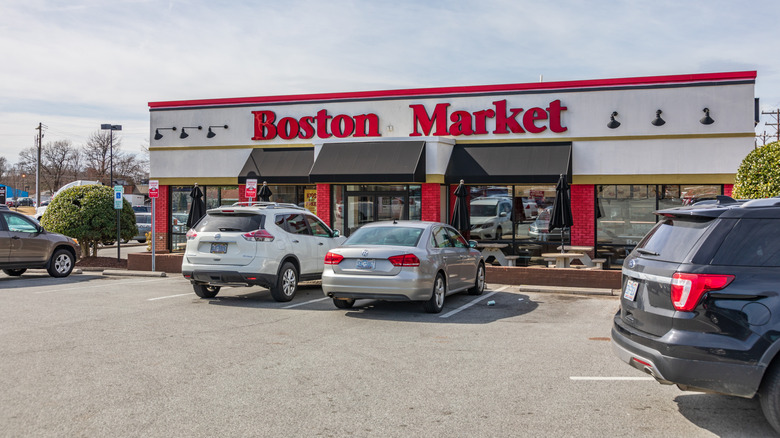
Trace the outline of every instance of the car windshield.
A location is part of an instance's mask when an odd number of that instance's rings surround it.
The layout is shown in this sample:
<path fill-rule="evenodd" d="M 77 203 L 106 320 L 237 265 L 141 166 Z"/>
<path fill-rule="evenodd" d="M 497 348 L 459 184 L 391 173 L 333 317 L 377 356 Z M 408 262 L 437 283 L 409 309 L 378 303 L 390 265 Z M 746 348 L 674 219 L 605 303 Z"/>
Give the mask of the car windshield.
<path fill-rule="evenodd" d="M 639 253 L 648 256 L 661 260 L 680 263 L 700 239 L 712 222 L 712 218 L 700 219 L 677 217 L 666 218 L 657 224 L 645 237 L 636 248 Z"/>
<path fill-rule="evenodd" d="M 200 232 L 248 232 L 260 229 L 264 229 L 264 223 L 265 215 L 247 213 L 245 214 L 230 214 L 210 213 L 203 217 L 196 225 L 195 231 Z"/>
<path fill-rule="evenodd" d="M 471 216 L 496 216 L 497 206 L 496 204 L 471 204 L 470 208 L 470 212 Z"/>
<path fill-rule="evenodd" d="M 416 246 L 423 232 L 422 228 L 401 227 L 395 226 L 387 227 L 366 227 L 360 228 L 354 232 L 344 244 L 352 246 L 365 245 L 382 245 L 405 246 L 412 247 Z"/>

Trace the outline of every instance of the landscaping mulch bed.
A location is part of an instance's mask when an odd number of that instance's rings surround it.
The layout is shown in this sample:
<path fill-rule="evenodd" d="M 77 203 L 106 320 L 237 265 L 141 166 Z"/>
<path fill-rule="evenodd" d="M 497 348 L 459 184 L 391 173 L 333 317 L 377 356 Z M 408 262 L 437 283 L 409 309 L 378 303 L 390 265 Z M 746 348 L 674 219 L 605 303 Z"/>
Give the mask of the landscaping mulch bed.
<path fill-rule="evenodd" d="M 127 259 L 118 259 L 114 257 L 87 257 L 80 260 L 76 263 L 76 268 L 93 268 L 116 269 L 127 269 Z"/>

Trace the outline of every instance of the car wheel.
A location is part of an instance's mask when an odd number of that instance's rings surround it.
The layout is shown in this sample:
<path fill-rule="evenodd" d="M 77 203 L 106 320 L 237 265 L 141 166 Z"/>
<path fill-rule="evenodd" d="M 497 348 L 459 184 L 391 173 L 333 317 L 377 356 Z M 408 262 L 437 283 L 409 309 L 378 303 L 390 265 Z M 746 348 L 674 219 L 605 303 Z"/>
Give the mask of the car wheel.
<path fill-rule="evenodd" d="M 480 295 L 484 292 L 485 286 L 485 267 L 483 263 L 479 263 L 476 275 L 474 288 L 473 287 L 468 290 L 469 295 Z"/>
<path fill-rule="evenodd" d="M 780 363 L 776 363 L 769 368 L 762 384 L 759 390 L 759 394 L 760 404 L 765 417 L 770 424 L 776 431 L 780 432 Z"/>
<path fill-rule="evenodd" d="M 68 251 L 64 249 L 58 249 L 53 255 L 49 263 L 48 272 L 52 277 L 66 277 L 71 273 L 74 267 L 74 256 Z"/>
<path fill-rule="evenodd" d="M 424 310 L 429 313 L 440 313 L 443 307 L 446 291 L 446 286 L 443 275 L 440 272 L 435 279 L 431 298 L 424 303 Z"/>
<path fill-rule="evenodd" d="M 499 240 L 500 239 L 502 238 L 503 232 L 502 227 L 500 226 L 498 226 L 496 230 L 496 234 L 495 239 Z"/>
<path fill-rule="evenodd" d="M 278 302 L 286 302 L 293 299 L 297 290 L 298 282 L 298 273 L 294 265 L 290 262 L 286 262 L 282 266 L 280 273 L 277 278 L 276 284 L 271 287 L 271 293 L 273 298 Z"/>
<path fill-rule="evenodd" d="M 333 298 L 333 302 L 336 307 L 342 309 L 349 309 L 353 307 L 355 303 L 355 299 L 345 299 Z"/>
<path fill-rule="evenodd" d="M 138 239 L 137 242 L 142 244 L 146 243 L 146 239 Z"/>
<path fill-rule="evenodd" d="M 22 268 L 24 269 L 3 269 L 4 273 L 10 276 L 21 276 L 28 269 Z"/>
<path fill-rule="evenodd" d="M 220 286 L 212 286 L 205 284 L 193 284 L 193 288 L 196 295 L 201 298 L 213 298 L 217 295 L 221 288 Z"/>

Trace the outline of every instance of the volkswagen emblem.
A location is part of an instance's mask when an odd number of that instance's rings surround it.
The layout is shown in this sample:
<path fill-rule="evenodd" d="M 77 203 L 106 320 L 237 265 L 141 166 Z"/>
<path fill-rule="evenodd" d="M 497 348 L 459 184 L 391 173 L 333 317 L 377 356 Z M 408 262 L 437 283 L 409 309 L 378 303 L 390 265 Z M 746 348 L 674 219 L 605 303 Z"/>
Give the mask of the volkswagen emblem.
<path fill-rule="evenodd" d="M 636 259 L 630 259 L 628 263 L 628 268 L 632 269 L 635 268 L 636 264 Z"/>
<path fill-rule="evenodd" d="M 363 250 L 362 252 L 362 256 L 365 257 L 367 257 L 369 253 L 369 251 L 367 250 Z"/>
<path fill-rule="evenodd" d="M 216 240 L 217 240 L 221 239 L 221 235 L 222 234 L 218 233 L 217 234 L 216 233 L 214 237 L 215 239 Z"/>

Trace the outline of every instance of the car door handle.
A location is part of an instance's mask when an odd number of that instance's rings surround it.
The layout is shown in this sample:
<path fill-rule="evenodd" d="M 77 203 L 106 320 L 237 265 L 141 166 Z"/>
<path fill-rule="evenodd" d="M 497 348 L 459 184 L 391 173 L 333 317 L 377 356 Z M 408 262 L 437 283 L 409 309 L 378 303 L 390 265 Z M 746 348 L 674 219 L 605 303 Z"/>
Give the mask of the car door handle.
<path fill-rule="evenodd" d="M 18 236 L 13 236 L 12 239 L 17 240 L 19 240 L 22 239 Z"/>
<path fill-rule="evenodd" d="M 292 240 L 292 243 L 299 243 L 299 241 L 297 240 Z"/>
<path fill-rule="evenodd" d="M 319 246 L 323 246 L 325 244 L 323 242 L 319 242 L 318 244 Z"/>

